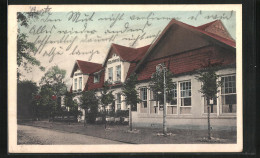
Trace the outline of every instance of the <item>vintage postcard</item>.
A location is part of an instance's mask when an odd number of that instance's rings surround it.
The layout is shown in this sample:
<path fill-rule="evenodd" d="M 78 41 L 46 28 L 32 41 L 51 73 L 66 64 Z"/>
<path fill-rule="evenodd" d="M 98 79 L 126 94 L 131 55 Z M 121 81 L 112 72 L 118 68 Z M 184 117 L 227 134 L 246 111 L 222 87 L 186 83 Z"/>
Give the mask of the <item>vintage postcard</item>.
<path fill-rule="evenodd" d="M 101 153 L 188 152 L 239 152 L 243 151 L 242 84 L 242 5 L 9 5 L 8 10 L 8 147 L 10 153 Z"/>

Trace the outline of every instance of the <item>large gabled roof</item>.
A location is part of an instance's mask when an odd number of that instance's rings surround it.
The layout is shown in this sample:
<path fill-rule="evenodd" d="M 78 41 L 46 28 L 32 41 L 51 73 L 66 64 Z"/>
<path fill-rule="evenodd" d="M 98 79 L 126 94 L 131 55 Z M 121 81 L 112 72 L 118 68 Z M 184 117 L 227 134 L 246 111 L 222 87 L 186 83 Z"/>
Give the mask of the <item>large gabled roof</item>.
<path fill-rule="evenodd" d="M 84 74 L 90 74 L 98 71 L 102 69 L 102 64 L 94 63 L 86 61 L 78 60 L 76 60 L 76 61 L 73 68 L 71 75 L 72 78 L 74 73 L 77 69 L 81 69 L 79 70 Z"/>
<path fill-rule="evenodd" d="M 163 37 L 164 37 L 168 30 L 172 28 L 173 25 L 177 25 L 184 28 L 196 33 L 198 35 L 202 37 L 223 45 L 228 47 L 232 49 L 235 49 L 236 45 L 235 41 L 230 39 L 225 38 L 220 36 L 216 33 L 208 32 L 207 33 L 206 28 L 210 27 L 211 25 L 217 22 L 220 22 L 221 24 L 223 23 L 219 20 L 214 21 L 197 27 L 189 25 L 179 21 L 172 19 L 159 36 L 155 41 L 149 48 L 147 51 L 147 52 L 142 59 L 137 65 L 134 71 L 135 71 L 141 66 L 151 53 L 151 52 L 162 38 Z"/>

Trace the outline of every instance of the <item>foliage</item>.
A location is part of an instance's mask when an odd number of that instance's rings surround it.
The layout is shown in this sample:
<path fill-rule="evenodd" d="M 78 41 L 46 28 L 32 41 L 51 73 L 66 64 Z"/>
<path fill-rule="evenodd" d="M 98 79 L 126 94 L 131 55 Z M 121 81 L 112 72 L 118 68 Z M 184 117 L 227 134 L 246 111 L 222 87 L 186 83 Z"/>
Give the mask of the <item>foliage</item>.
<path fill-rule="evenodd" d="M 151 80 L 149 84 L 149 85 L 151 89 L 155 94 L 154 94 L 156 102 L 157 101 L 159 101 L 160 104 L 163 104 L 164 100 L 164 72 L 159 70 L 155 70 L 157 71 L 153 74 L 152 75 Z M 165 72 L 166 86 L 166 101 L 168 102 L 174 99 L 173 91 L 172 91 L 175 87 L 175 85 L 172 80 L 173 74 L 166 68 L 165 67 L 166 74 Z"/>
<path fill-rule="evenodd" d="M 135 74 L 131 74 L 133 75 L 130 75 L 128 79 L 127 79 L 123 85 L 122 89 L 122 93 L 125 98 L 126 105 L 130 105 L 131 107 L 131 109 L 136 109 L 137 103 L 138 103 L 142 100 L 139 99 L 138 93 L 136 89 L 137 81 L 137 75 Z"/>
<path fill-rule="evenodd" d="M 210 60 L 210 58 L 207 63 L 203 65 L 202 64 L 202 68 L 199 72 L 198 70 L 198 76 L 197 74 L 196 79 L 202 83 L 201 89 L 199 91 L 205 96 L 207 100 L 211 99 L 215 99 L 218 92 L 218 86 L 219 88 L 222 84 L 222 82 L 217 80 L 218 78 L 218 76 L 215 72 L 218 67 L 217 64 L 212 64 Z M 207 115 L 208 121 L 208 137 L 209 141 L 211 139 L 210 114 L 210 109 L 208 105 L 208 117 Z"/>
<path fill-rule="evenodd" d="M 39 98 L 38 103 L 40 106 L 40 116 L 47 117 L 49 116 L 52 117 L 58 113 L 61 113 L 62 110 L 60 106 L 58 105 L 56 96 L 51 85 L 46 85 L 48 84 L 41 86 L 40 93 L 39 91 L 40 100 Z"/>
<path fill-rule="evenodd" d="M 60 96 L 66 93 L 67 89 L 66 85 L 63 81 L 65 77 L 66 73 L 66 70 L 61 69 L 57 66 L 54 66 L 50 68 L 41 79 L 40 84 L 41 85 L 50 85 L 52 88 L 52 90 L 56 96 Z"/>
<path fill-rule="evenodd" d="M 63 80 L 65 77 L 66 71 L 61 69 L 60 70 L 58 66 L 53 66 L 48 70 L 42 78 L 40 84 L 41 88 L 39 93 L 40 99 L 37 101 L 40 107 L 41 115 L 45 116 L 45 117 L 49 116 L 53 117 L 55 115 L 60 115 L 62 114 L 62 110 L 60 104 L 59 106 L 57 98 L 65 94 L 67 90 L 65 83 L 64 84 Z"/>
<path fill-rule="evenodd" d="M 28 36 L 24 33 L 20 33 L 19 29 L 18 28 L 17 41 L 17 63 L 18 67 L 24 66 L 23 67 L 28 73 L 31 69 L 31 67 L 27 65 L 29 64 L 33 66 L 38 66 L 43 72 L 45 69 L 45 68 L 41 66 L 40 61 L 31 55 L 30 54 L 31 52 L 35 53 L 37 50 L 33 42 L 28 42 Z M 18 12 L 17 15 L 17 20 L 19 25 L 22 26 L 28 27 L 30 19 L 34 18 L 38 18 L 38 13 L 24 13 Z M 17 68 L 17 78 L 19 81 L 21 74 L 21 73 Z"/>
<path fill-rule="evenodd" d="M 17 85 L 17 111 L 18 117 L 33 117 L 33 114 L 35 114 L 33 108 L 34 110 L 34 97 L 37 93 L 38 91 L 38 87 L 35 82 L 29 81 L 30 80 L 25 80 L 23 81 L 19 81 Z"/>
<path fill-rule="evenodd" d="M 108 116 L 113 117 L 115 117 L 115 112 L 116 111 L 112 110 L 108 112 Z"/>
<path fill-rule="evenodd" d="M 114 92 L 110 90 L 109 84 L 106 80 L 106 82 L 104 82 L 103 88 L 102 88 L 100 100 L 103 107 L 104 108 L 108 106 L 108 105 L 113 103 L 114 101 L 114 95 L 111 93 Z"/>
<path fill-rule="evenodd" d="M 102 107 L 103 107 L 104 113 L 103 118 L 105 121 L 105 130 L 106 128 L 106 107 L 110 105 L 108 104 L 112 104 L 114 103 L 114 99 L 115 99 L 113 94 L 111 93 L 114 91 L 111 91 L 109 86 L 109 82 L 105 81 L 103 85 L 103 87 L 101 93 L 100 99 Z M 112 109 L 113 107 L 115 105 L 112 105 Z"/>
<path fill-rule="evenodd" d="M 222 84 L 222 82 L 217 80 L 219 76 L 218 75 L 217 76 L 215 72 L 218 67 L 216 65 L 212 64 L 210 60 L 206 64 L 202 65 L 202 68 L 199 72 L 198 70 L 198 75 L 196 77 L 197 80 L 203 83 L 202 84 L 200 91 L 203 95 L 204 94 L 207 99 L 215 99 L 218 92 L 218 86 L 219 88 Z"/>
<path fill-rule="evenodd" d="M 68 107 L 69 108 L 68 115 L 78 117 L 80 114 L 81 116 L 81 112 L 78 110 L 78 106 L 77 101 L 74 100 L 73 97 L 74 99 L 74 94 L 67 91 L 64 96 L 64 103 L 65 107 Z M 65 111 L 64 109 L 63 111 Z"/>
<path fill-rule="evenodd" d="M 128 117 L 129 115 L 129 110 L 117 110 L 116 113 L 116 117 Z"/>
<path fill-rule="evenodd" d="M 83 91 L 81 94 L 80 98 L 79 99 L 79 106 L 83 109 L 85 109 L 85 119 L 89 120 L 88 121 L 88 122 L 93 123 L 95 122 L 95 118 L 97 117 L 98 111 L 98 106 L 99 102 L 96 96 L 95 91 Z"/>

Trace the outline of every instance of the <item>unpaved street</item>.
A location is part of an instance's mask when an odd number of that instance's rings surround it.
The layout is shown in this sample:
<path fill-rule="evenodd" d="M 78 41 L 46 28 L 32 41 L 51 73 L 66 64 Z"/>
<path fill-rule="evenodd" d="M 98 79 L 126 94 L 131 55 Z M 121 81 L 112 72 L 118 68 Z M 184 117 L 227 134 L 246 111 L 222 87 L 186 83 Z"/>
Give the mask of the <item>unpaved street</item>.
<path fill-rule="evenodd" d="M 53 130 L 35 127 L 22 125 L 18 125 L 18 144 L 41 144 L 45 145 L 56 144 L 102 144 L 121 144 L 121 142 L 113 141 L 106 139 L 99 138 L 80 134 L 64 132 Z"/>

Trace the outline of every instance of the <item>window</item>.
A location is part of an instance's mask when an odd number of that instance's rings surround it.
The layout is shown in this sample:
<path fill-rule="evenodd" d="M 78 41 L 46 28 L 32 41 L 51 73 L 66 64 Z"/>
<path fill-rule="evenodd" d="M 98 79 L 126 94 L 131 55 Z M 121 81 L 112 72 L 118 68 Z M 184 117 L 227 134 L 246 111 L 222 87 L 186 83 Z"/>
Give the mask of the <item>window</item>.
<path fill-rule="evenodd" d="M 227 76 L 221 77 L 222 84 L 221 91 L 221 99 L 222 109 L 222 113 L 236 113 L 236 76 L 234 75 L 229 75 L 231 76 Z"/>
<path fill-rule="evenodd" d="M 189 81 L 185 81 L 187 82 L 181 82 L 180 85 L 180 91 L 181 97 L 180 95 L 181 99 L 181 106 L 191 106 L 191 82 Z"/>
<path fill-rule="evenodd" d="M 142 108 L 147 108 L 147 88 L 146 87 L 142 87 L 140 90 L 140 94 L 142 102 Z"/>
<path fill-rule="evenodd" d="M 82 77 L 79 77 L 79 90 L 83 89 L 82 88 Z"/>
<path fill-rule="evenodd" d="M 157 99 L 156 100 L 157 96 L 156 98 L 156 92 L 155 92 L 151 90 L 150 91 L 150 113 L 158 113 L 158 102 L 156 101 Z"/>
<path fill-rule="evenodd" d="M 120 110 L 121 108 L 121 94 L 119 93 L 117 93 L 117 110 Z"/>
<path fill-rule="evenodd" d="M 116 66 L 116 77 L 117 77 L 116 81 L 121 81 L 121 65 L 117 65 L 119 66 Z"/>
<path fill-rule="evenodd" d="M 108 79 L 111 81 L 113 81 L 113 67 L 109 68 L 108 69 Z"/>
<path fill-rule="evenodd" d="M 207 113 L 208 111 L 207 109 L 209 105 L 210 107 L 210 113 L 217 113 L 217 98 L 214 98 L 213 100 L 213 104 L 210 104 L 210 100 L 208 98 L 207 100 L 205 96 L 204 99 L 204 113 Z"/>
<path fill-rule="evenodd" d="M 98 83 L 100 80 L 100 74 L 95 74 L 94 77 L 94 83 Z"/>
<path fill-rule="evenodd" d="M 174 84 L 174 87 L 171 91 L 171 95 L 172 95 L 171 99 L 168 103 L 171 105 L 177 105 L 177 84 L 176 83 L 172 83 Z"/>
<path fill-rule="evenodd" d="M 168 101 L 167 110 L 167 114 L 177 114 L 177 85 L 176 83 L 172 83 L 174 84 L 174 88 L 172 89 L 170 95 L 171 95 L 170 97 L 170 101 L 168 98 L 167 103 Z"/>
<path fill-rule="evenodd" d="M 74 90 L 77 90 L 77 79 L 78 78 L 74 79 Z"/>

